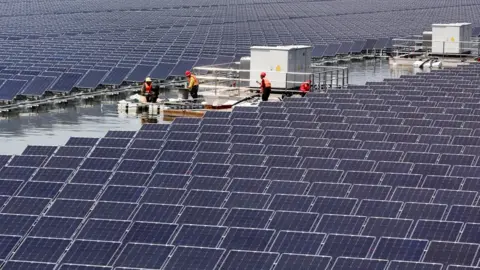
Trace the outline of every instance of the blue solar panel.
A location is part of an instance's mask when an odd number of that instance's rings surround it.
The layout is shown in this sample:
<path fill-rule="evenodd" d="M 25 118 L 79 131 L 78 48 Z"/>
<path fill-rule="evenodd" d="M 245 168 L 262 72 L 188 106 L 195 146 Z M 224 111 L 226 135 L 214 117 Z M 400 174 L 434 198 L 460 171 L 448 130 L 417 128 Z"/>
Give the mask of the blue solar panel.
<path fill-rule="evenodd" d="M 445 265 L 451 264 L 464 265 L 472 265 L 477 254 L 479 248 L 479 244 L 461 243 L 449 242 L 431 241 L 427 251 L 425 255 L 424 261 L 434 263 L 441 263 Z"/>
<path fill-rule="evenodd" d="M 83 217 L 87 214 L 94 203 L 94 201 L 80 200 L 60 199 L 56 199 L 54 203 L 50 207 L 46 214 L 50 216 L 69 217 Z"/>
<path fill-rule="evenodd" d="M 224 249 L 205 248 L 180 246 L 176 248 L 176 249 L 172 256 L 166 265 L 164 269 L 214 269 L 218 265 L 221 258 L 225 251 Z"/>
<path fill-rule="evenodd" d="M 12 259 L 17 260 L 29 261 L 40 262 L 48 262 L 55 263 L 60 257 L 64 251 L 71 241 L 68 239 L 41 238 L 34 237 L 27 237 L 22 244 L 15 253 Z"/>
<path fill-rule="evenodd" d="M 325 242 L 319 253 L 321 255 L 331 256 L 332 258 L 336 258 L 341 256 L 352 257 L 365 257 L 369 252 L 375 240 L 375 237 L 363 236 L 348 235 L 334 234 L 329 234 L 327 237 Z"/>
<path fill-rule="evenodd" d="M 27 85 L 26 85 L 20 93 L 22 95 L 26 95 L 39 96 L 44 94 L 46 90 L 50 88 L 50 87 L 56 79 L 56 77 L 37 76 Z"/>
<path fill-rule="evenodd" d="M 131 68 L 119 67 L 114 67 L 104 78 L 101 82 L 101 84 L 108 85 L 120 85 L 125 79 L 128 74 L 131 70 Z"/>
<path fill-rule="evenodd" d="M 2 269 L 18 270 L 23 269 L 47 270 L 51 270 L 55 269 L 56 264 L 54 263 L 43 263 L 37 262 L 19 261 L 15 261 L 11 260 L 6 263 Z"/>
<path fill-rule="evenodd" d="M 89 70 L 85 75 L 76 85 L 76 87 L 83 88 L 96 88 L 100 83 L 103 78 L 104 78 L 108 71 L 104 70 Z"/>
<path fill-rule="evenodd" d="M 119 255 L 114 265 L 120 267 L 142 268 L 157 269 L 161 268 L 169 256 L 169 255 L 174 248 L 174 246 L 160 245 L 152 245 L 133 243 L 128 243 L 123 249 Z"/>
<path fill-rule="evenodd" d="M 232 208 L 229 213 L 226 217 L 223 226 L 234 227 L 259 228 L 264 228 L 270 220 L 274 212 L 274 211 L 270 210 L 250 209 Z"/>
<path fill-rule="evenodd" d="M 84 219 L 78 218 L 57 217 L 53 217 L 43 216 L 38 222 L 33 229 L 29 234 L 29 236 L 37 237 L 52 238 L 59 238 L 70 239 L 75 233 L 78 228 Z"/>
<path fill-rule="evenodd" d="M 89 240 L 108 241 L 120 241 L 130 224 L 130 221 L 105 220 L 97 219 L 89 219 L 79 233 L 77 239 Z"/>
<path fill-rule="evenodd" d="M 415 261 L 419 261 L 428 242 L 427 240 L 407 239 L 382 237 L 379 241 L 371 258 L 379 259 L 396 260 Z"/>
<path fill-rule="evenodd" d="M 334 270 L 358 270 L 362 269 L 381 270 L 385 269 L 389 261 L 385 260 L 369 259 L 358 258 L 338 257 L 335 262 L 331 269 Z"/>
<path fill-rule="evenodd" d="M 259 252 L 236 250 L 231 250 L 226 257 L 224 261 L 221 266 L 221 269 L 259 269 L 266 270 L 271 268 L 279 254 L 277 253 L 263 252 Z"/>
<path fill-rule="evenodd" d="M 229 229 L 229 230 L 224 239 L 220 245 L 221 248 L 230 249 L 235 249 L 257 251 L 261 251 L 265 249 L 269 242 L 270 242 L 275 231 L 274 230 L 264 229 L 240 228 L 233 227 Z"/>
<path fill-rule="evenodd" d="M 331 233 L 342 234 L 351 234 L 355 235 L 359 233 L 368 217 L 362 216 L 338 215 L 324 214 L 321 218 L 315 230 L 317 232 L 325 233 L 327 234 Z"/>
<path fill-rule="evenodd" d="M 111 258 L 120 246 L 120 242 L 103 242 L 95 241 L 75 240 L 61 261 L 64 263 L 82 264 L 101 265 L 107 265 Z"/>
<path fill-rule="evenodd" d="M 196 225 L 184 224 L 180 229 L 178 233 L 172 243 L 176 245 L 190 246 L 205 247 L 216 247 L 220 241 L 227 230 L 227 227 L 217 226 L 200 225 Z"/>
<path fill-rule="evenodd" d="M 157 223 L 135 222 L 126 235 L 124 239 L 124 243 L 125 242 L 149 243 L 154 244 L 166 244 L 173 235 L 177 227 L 177 224 Z"/>
<path fill-rule="evenodd" d="M 83 74 L 79 73 L 63 73 L 57 80 L 50 88 L 49 90 L 56 92 L 67 92 L 71 91 L 76 84 L 83 76 Z"/>
<path fill-rule="evenodd" d="M 62 264 L 59 269 L 64 270 L 111 270 L 112 268 L 113 267 L 105 266 L 99 266 L 80 264 Z"/>
<path fill-rule="evenodd" d="M 28 81 L 24 80 L 17 80 L 9 79 L 4 82 L 0 87 L 0 100 L 4 100 L 9 101 L 13 99 L 17 94 L 19 94 L 26 85 Z"/>

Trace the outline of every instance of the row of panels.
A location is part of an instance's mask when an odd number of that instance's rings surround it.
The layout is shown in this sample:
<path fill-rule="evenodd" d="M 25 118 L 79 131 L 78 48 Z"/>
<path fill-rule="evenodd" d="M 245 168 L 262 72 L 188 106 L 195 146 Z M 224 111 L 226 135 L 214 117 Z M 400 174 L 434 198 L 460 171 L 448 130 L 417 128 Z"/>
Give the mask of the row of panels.
<path fill-rule="evenodd" d="M 66 239 L 26 238 L 13 258 L 27 262 L 22 266 L 29 266 L 28 262 L 43 265 L 45 269 L 54 269 L 50 266 L 60 259 L 63 264 L 62 269 L 78 269 L 73 264 L 113 265 L 118 269 L 138 269 L 142 268 L 157 269 L 207 269 L 215 269 L 219 264 L 221 269 L 272 269 L 289 269 L 294 266 L 305 265 L 306 269 L 326 269 L 331 261 L 335 261 L 333 269 L 385 269 L 388 263 L 388 258 L 392 258 L 391 266 L 396 267 L 391 269 L 413 269 L 411 267 L 421 267 L 416 269 L 442 269 L 442 264 L 451 264 L 471 266 L 477 264 L 475 254 L 479 245 L 425 240 L 390 238 L 381 238 L 378 244 L 374 244 L 375 237 L 367 237 L 331 234 L 326 239 L 319 252 L 318 256 L 304 256 L 297 254 L 280 254 L 276 252 L 218 248 L 200 248 L 159 244 L 150 244 L 131 242 L 123 245 L 119 242 L 101 242 L 78 240 L 74 241 L 69 250 L 64 252 L 70 242 Z M 258 233 L 261 241 L 269 240 L 266 232 Z M 39 252 L 36 257 L 27 253 L 26 249 Z M 416 264 L 408 261 L 421 260 L 426 264 Z M 40 249 L 51 246 L 56 247 L 49 251 Z M 366 268 L 349 267 L 353 263 Z M 397 245 L 400 249 L 396 251 L 390 245 Z M 364 258 L 372 252 L 372 259 Z M 426 248 L 425 256 L 420 248 Z M 469 269 L 452 267 L 447 269 Z M 15 243 L 15 239 L 5 239 Z M 13 266 L 17 260 L 11 260 Z M 396 257 L 402 262 L 395 261 Z M 229 230 L 235 231 L 236 227 Z M 375 251 L 370 252 L 369 248 Z"/>

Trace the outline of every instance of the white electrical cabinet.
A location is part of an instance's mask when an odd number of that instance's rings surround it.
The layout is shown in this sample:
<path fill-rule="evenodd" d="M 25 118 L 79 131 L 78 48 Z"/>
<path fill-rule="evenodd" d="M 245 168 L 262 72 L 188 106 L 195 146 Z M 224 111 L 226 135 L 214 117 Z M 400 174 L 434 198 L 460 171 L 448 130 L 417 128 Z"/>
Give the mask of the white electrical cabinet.
<path fill-rule="evenodd" d="M 255 46 L 251 47 L 250 66 L 250 87 L 258 87 L 257 81 L 260 81 L 260 76 L 261 72 L 265 72 L 272 84 L 272 88 L 283 89 L 289 89 L 297 87 L 304 81 L 310 79 L 311 69 L 311 64 L 312 46 L 293 46 L 278 46 L 274 47 L 262 46 Z"/>
<path fill-rule="evenodd" d="M 470 50 L 470 44 L 472 33 L 472 28 L 471 23 L 454 23 L 450 24 L 432 24 L 432 54 L 459 54 L 464 53 Z"/>

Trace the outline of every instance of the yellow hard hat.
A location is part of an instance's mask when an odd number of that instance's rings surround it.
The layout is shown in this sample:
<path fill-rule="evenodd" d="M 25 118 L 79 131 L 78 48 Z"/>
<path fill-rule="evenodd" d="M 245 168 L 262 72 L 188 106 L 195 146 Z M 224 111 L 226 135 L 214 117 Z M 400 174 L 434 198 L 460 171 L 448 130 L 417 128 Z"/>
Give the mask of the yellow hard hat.
<path fill-rule="evenodd" d="M 148 77 L 144 80 L 147 82 L 152 82 L 151 78 L 149 77 Z"/>

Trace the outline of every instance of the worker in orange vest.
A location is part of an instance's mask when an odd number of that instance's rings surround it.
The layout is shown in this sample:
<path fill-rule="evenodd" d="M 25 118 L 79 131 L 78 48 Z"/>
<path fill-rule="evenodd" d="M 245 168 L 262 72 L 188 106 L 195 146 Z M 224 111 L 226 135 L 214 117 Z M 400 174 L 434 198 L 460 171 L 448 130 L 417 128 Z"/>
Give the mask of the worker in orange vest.
<path fill-rule="evenodd" d="M 187 76 L 188 84 L 188 89 L 192 98 L 195 100 L 198 98 L 199 82 L 196 76 L 191 73 L 191 72 L 187 70 L 185 73 L 186 78 Z"/>
<path fill-rule="evenodd" d="M 271 82 L 266 78 L 266 74 L 265 72 L 261 72 L 260 76 L 261 80 L 261 82 L 256 81 L 260 86 L 260 93 L 262 93 L 262 101 L 268 101 L 271 91 Z"/>
<path fill-rule="evenodd" d="M 307 81 L 302 83 L 300 87 L 300 91 L 301 91 L 300 95 L 303 97 L 304 97 L 306 93 L 310 91 L 311 87 L 311 80 L 309 80 Z"/>
<path fill-rule="evenodd" d="M 158 85 L 156 85 L 154 86 L 150 77 L 147 77 L 145 80 L 141 89 L 141 95 L 145 97 L 146 98 L 146 102 L 153 103 L 157 102 L 158 95 L 159 93 L 159 89 Z"/>

